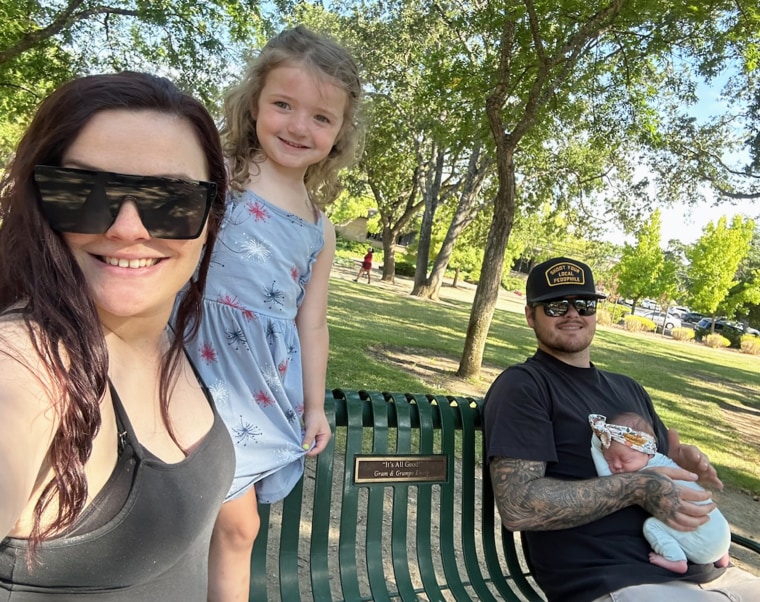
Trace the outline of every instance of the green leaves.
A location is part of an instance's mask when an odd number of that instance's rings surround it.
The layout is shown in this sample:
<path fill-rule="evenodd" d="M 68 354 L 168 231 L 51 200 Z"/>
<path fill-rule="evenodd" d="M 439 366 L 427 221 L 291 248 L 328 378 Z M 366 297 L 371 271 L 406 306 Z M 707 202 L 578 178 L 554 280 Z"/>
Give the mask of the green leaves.
<path fill-rule="evenodd" d="M 754 222 L 736 215 L 729 226 L 725 217 L 720 218 L 715 225 L 712 221 L 704 228 L 702 237 L 685 253 L 691 262 L 688 270 L 691 298 L 690 305 L 694 311 L 714 316 L 723 303 L 723 313 L 733 316 L 741 299 L 736 298 L 732 301 L 728 299 L 730 290 L 740 283 L 736 278 L 739 265 L 749 252 L 754 230 Z"/>
<path fill-rule="evenodd" d="M 661 219 L 659 210 L 655 210 L 651 215 L 649 220 L 641 227 L 637 233 L 635 246 L 625 245 L 620 261 L 615 269 L 618 281 L 618 293 L 623 297 L 633 299 L 636 303 L 640 298 L 649 297 L 657 299 L 664 297 L 671 299 L 675 296 L 677 282 L 676 277 L 676 264 L 671 260 L 666 258 L 660 247 L 661 231 Z"/>
<path fill-rule="evenodd" d="M 202 1 L 190 0 L 169 1 L 121 0 L 106 4 L 91 0 L 72 0 L 57 3 L 16 0 L 4 2 L 0 11 L 0 115 L 4 116 L 0 130 L 0 156 L 7 155 L 38 102 L 61 83 L 77 75 L 128 69 L 148 71 L 169 77 L 207 103 L 212 110 L 217 106 L 222 88 L 238 78 L 243 67 L 242 50 L 261 41 L 260 34 L 265 24 L 253 3 L 227 0 Z"/>

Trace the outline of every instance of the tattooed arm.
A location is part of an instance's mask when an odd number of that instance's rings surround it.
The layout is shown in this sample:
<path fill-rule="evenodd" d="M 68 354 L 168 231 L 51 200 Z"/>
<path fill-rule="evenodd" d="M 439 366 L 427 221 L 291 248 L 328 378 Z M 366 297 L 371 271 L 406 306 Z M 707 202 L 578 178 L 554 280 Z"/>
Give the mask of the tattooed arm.
<path fill-rule="evenodd" d="M 715 504 L 698 505 L 691 502 L 709 499 L 709 493 L 692 490 L 696 496 L 678 487 L 671 478 L 684 478 L 685 471 L 677 469 L 663 469 L 620 474 L 588 480 L 566 481 L 545 477 L 545 462 L 496 457 L 490 461 L 490 470 L 496 502 L 504 526 L 511 531 L 528 530 L 541 531 L 571 528 L 592 522 L 628 506 L 638 505 L 673 528 L 686 531 L 692 530 L 709 520 L 707 516 Z"/>

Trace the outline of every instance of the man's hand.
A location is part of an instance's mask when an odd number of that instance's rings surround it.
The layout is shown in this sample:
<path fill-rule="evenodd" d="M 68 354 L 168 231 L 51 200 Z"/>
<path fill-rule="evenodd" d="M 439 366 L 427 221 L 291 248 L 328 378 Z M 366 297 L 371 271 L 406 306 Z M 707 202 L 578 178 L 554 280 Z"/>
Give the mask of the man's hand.
<path fill-rule="evenodd" d="M 714 503 L 703 503 L 712 500 L 709 491 L 702 491 L 676 484 L 675 480 L 695 481 L 697 475 L 682 469 L 670 467 L 659 467 L 642 470 L 641 473 L 652 477 L 643 490 L 643 496 L 639 503 L 645 510 L 674 529 L 681 531 L 692 531 L 709 520 L 708 514 L 716 507 Z"/>
<path fill-rule="evenodd" d="M 706 487 L 719 490 L 723 490 L 723 483 L 718 477 L 717 472 L 710 462 L 708 457 L 695 446 L 680 443 L 678 432 L 673 429 L 668 429 L 668 435 L 669 457 L 677 463 L 680 467 L 697 475 L 697 482 Z"/>

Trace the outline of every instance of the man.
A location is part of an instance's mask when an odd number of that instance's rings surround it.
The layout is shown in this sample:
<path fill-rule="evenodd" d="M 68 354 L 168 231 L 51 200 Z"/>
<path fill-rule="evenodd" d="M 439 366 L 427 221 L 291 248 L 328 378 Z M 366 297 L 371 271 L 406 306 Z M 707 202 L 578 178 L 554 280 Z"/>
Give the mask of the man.
<path fill-rule="evenodd" d="M 558 257 L 535 266 L 527 279 L 525 316 L 538 341 L 538 352 L 524 363 L 510 367 L 497 378 L 487 394 L 484 419 L 490 471 L 500 516 L 507 530 L 523 531 L 534 575 L 549 599 L 563 602 L 727 600 L 726 595 L 713 590 L 729 585 L 735 600 L 760 601 L 760 580 L 734 567 L 727 570 L 708 565 L 690 565 L 687 574 L 680 575 L 649 563 L 650 548 L 642 533 L 643 522 L 650 514 L 679 530 L 691 531 L 708 520 L 707 515 L 716 505 L 694 503 L 710 499 L 710 493 L 677 486 L 674 480 L 698 480 L 705 485 L 723 487 L 708 459 L 693 446 L 680 444 L 677 433 L 668 431 L 656 413 L 648 393 L 636 382 L 625 376 L 599 370 L 590 362 L 590 348 L 595 332 L 596 304 L 604 296 L 596 291 L 590 267 L 580 261 Z M 613 415 L 625 411 L 647 416 L 654 426 L 660 451 L 675 460 L 680 467 L 597 477 L 590 451 L 589 414 Z"/>

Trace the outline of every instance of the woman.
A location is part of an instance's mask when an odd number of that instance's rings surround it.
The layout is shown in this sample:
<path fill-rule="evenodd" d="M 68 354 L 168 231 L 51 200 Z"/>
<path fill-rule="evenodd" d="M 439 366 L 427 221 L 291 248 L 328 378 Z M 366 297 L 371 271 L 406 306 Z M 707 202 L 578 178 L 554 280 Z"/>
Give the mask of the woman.
<path fill-rule="evenodd" d="M 42 103 L 6 171 L 0 191 L 0 539 L 0 600 L 14 602 L 57 600 L 206 600 L 208 547 L 213 524 L 232 477 L 234 455 L 229 437 L 184 353 L 183 331 L 192 334 L 199 319 L 203 286 L 223 210 L 226 189 L 224 162 L 215 124 L 201 104 L 164 79 L 137 73 L 89 76 L 66 83 Z M 166 327 L 178 292 L 175 332 Z"/>

